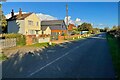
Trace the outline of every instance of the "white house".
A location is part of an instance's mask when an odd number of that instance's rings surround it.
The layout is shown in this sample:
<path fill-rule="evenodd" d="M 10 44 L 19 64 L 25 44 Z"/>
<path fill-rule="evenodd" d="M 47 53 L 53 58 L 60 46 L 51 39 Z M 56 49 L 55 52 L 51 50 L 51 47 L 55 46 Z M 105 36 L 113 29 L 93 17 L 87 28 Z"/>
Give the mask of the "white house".
<path fill-rule="evenodd" d="M 19 33 L 25 35 L 31 35 L 42 34 L 41 27 L 40 19 L 38 17 L 35 13 L 26 13 L 22 14 L 22 10 L 20 8 L 19 13 L 20 14 L 14 15 L 14 11 L 12 9 L 11 16 L 7 21 L 8 23 L 7 29 L 9 34 L 10 33 Z"/>

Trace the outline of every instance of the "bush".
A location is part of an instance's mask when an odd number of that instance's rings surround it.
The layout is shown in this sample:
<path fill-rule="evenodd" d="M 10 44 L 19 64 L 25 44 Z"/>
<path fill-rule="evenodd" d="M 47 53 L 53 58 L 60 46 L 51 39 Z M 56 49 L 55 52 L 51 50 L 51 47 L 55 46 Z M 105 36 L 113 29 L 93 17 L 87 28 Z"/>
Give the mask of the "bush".
<path fill-rule="evenodd" d="M 16 38 L 16 42 L 17 46 L 21 46 L 26 45 L 26 37 L 24 35 L 20 34 L 3 34 L 3 37 L 5 37 L 5 39 L 14 38 Z"/>

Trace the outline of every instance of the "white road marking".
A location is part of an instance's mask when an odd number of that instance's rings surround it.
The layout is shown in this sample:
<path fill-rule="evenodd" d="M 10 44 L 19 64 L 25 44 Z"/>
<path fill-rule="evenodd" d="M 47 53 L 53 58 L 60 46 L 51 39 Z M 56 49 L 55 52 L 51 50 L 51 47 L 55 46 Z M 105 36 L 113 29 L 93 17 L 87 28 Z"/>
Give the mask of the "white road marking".
<path fill-rule="evenodd" d="M 55 52 L 55 50 L 49 50 L 46 52 Z"/>
<path fill-rule="evenodd" d="M 63 55 L 59 57 L 51 62 L 40 68 L 35 71 L 27 76 L 28 77 L 29 77 L 44 69 L 45 68 L 55 62 L 67 55 L 71 52 L 80 47 L 81 46 L 82 46 L 87 42 L 83 43 L 79 46 L 76 47 L 70 50 Z"/>
<path fill-rule="evenodd" d="M 58 65 L 57 67 L 58 71 L 61 71 L 60 67 Z"/>

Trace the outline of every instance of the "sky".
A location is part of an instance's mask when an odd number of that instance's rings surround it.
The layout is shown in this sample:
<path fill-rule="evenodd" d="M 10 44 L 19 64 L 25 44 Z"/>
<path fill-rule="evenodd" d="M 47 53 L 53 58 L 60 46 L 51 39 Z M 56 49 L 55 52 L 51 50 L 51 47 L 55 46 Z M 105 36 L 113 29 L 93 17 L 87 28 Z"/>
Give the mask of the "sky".
<path fill-rule="evenodd" d="M 119 0 L 6 0 L 9 2 L 69 2 L 67 1 L 76 2 L 119 2 Z"/>
<path fill-rule="evenodd" d="M 9 14 L 13 8 L 14 10 L 14 12 L 18 12 L 20 7 L 21 9 L 22 7 L 22 11 L 25 12 L 30 12 L 39 13 L 47 15 L 49 15 L 58 19 L 63 19 L 64 21 L 66 14 L 66 4 L 68 4 L 68 13 L 70 21 L 70 22 L 74 22 L 73 23 L 77 21 L 82 22 L 87 22 L 92 23 L 94 27 L 98 27 L 100 28 L 107 27 L 111 27 L 118 24 L 118 3 L 116 2 L 5 2 L 4 4 L 3 2 L 3 6 L 2 8 L 5 15 Z"/>

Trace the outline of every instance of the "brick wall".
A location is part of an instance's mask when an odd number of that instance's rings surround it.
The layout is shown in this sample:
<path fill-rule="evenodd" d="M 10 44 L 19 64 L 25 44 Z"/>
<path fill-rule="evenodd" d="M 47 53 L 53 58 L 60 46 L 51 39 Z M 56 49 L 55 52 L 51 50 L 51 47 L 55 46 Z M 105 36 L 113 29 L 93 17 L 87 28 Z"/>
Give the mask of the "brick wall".
<path fill-rule="evenodd" d="M 39 43 L 46 42 L 49 40 L 50 40 L 50 35 L 26 35 L 26 45 L 31 45 L 35 43 Z M 48 38 L 49 38 L 49 39 L 48 40 Z M 41 41 L 41 39 L 42 39 L 42 40 Z M 47 40 L 46 41 L 46 39 L 47 39 Z"/>
<path fill-rule="evenodd" d="M 58 40 L 62 40 L 69 39 L 77 38 L 81 38 L 81 35 L 73 35 L 69 36 L 58 36 Z"/>

